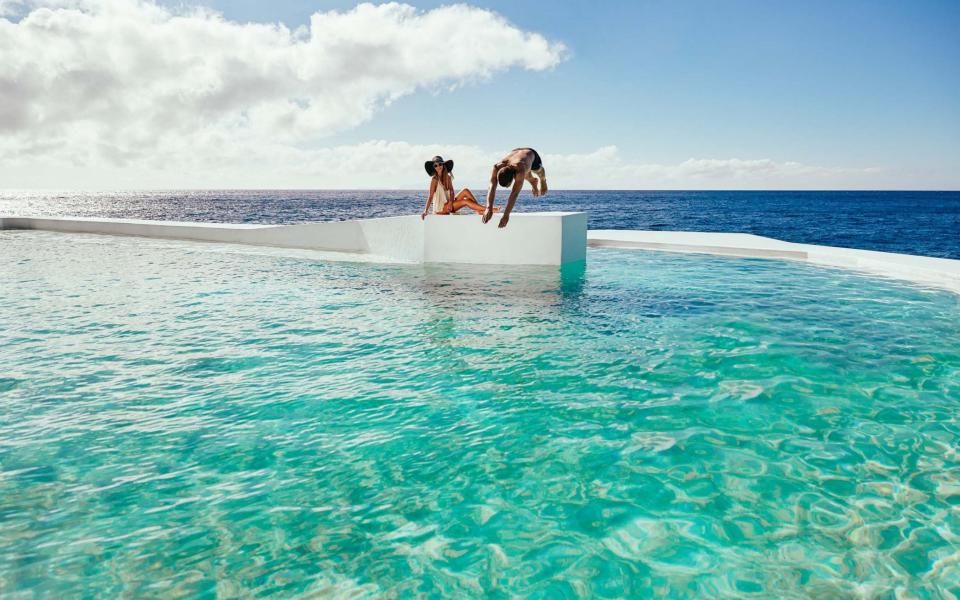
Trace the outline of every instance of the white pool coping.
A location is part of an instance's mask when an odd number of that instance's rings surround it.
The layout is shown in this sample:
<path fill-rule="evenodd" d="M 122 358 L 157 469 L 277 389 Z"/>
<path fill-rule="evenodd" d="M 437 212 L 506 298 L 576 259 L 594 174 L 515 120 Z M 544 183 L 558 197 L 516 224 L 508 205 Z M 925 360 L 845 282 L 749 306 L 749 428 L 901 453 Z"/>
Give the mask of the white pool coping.
<path fill-rule="evenodd" d="M 251 245 L 353 254 L 367 258 L 382 258 L 390 262 L 491 264 L 496 265 L 559 265 L 586 260 L 586 214 L 581 212 L 514 213 L 506 228 L 498 228 L 499 214 L 484 225 L 478 215 L 430 215 L 424 220 L 418 215 L 284 225 L 240 224 L 63 217 L 0 216 L 0 229 L 19 229 L 91 234 L 111 235 Z"/>
<path fill-rule="evenodd" d="M 588 246 L 595 247 L 631 248 L 662 251 L 792 260 L 823 266 L 848 269 L 952 291 L 960 295 L 960 260 L 787 242 L 750 234 L 693 232 L 618 230 L 588 230 Z"/>

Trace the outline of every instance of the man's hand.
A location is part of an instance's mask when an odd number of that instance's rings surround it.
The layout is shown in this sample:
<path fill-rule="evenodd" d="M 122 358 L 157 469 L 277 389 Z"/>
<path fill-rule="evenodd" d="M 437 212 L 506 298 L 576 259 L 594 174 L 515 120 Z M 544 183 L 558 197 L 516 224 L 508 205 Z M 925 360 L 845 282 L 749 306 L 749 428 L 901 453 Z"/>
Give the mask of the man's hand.
<path fill-rule="evenodd" d="M 485 211 L 482 217 L 482 223 L 485 224 L 489 222 L 492 217 L 493 213 L 493 208 L 488 206 Z"/>
<path fill-rule="evenodd" d="M 505 228 L 509 221 L 509 216 L 508 214 L 504 214 L 501 218 L 499 223 L 498 228 Z"/>

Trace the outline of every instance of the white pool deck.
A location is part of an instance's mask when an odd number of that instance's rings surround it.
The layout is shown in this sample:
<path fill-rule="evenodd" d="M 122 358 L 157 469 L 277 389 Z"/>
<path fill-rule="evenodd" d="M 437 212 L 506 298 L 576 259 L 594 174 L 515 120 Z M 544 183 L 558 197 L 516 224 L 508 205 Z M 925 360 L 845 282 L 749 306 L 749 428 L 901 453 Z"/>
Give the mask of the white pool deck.
<path fill-rule="evenodd" d="M 371 259 L 420 263 L 453 263 L 523 265 L 559 265 L 585 260 L 587 246 L 624 248 L 800 261 L 822 266 L 850 269 L 960 293 L 960 260 L 956 260 L 786 242 L 750 234 L 661 231 L 605 230 L 586 230 L 586 213 L 576 212 L 513 213 L 507 228 L 498 229 L 499 214 L 486 225 L 475 215 L 428 216 L 424 221 L 418 216 L 408 216 L 289 225 L 232 224 L 111 219 L 32 217 L 0 217 L 0 229 L 23 229 L 243 244 L 345 253 Z"/>
<path fill-rule="evenodd" d="M 960 260 L 806 244 L 793 243 L 750 234 L 661 231 L 592 230 L 587 233 L 590 247 L 610 247 L 696 253 L 745 257 L 786 259 L 830 267 L 843 268 L 949 290 L 960 293 Z"/>

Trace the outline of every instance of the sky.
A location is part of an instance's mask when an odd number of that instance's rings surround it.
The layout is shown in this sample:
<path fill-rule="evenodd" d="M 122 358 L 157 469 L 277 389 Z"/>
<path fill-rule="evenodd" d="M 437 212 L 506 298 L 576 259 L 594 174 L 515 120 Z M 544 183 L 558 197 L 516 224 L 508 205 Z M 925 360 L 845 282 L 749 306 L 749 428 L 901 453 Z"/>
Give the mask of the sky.
<path fill-rule="evenodd" d="M 318 0 L 211 0 L 160 2 L 137 0 L 0 0 L 0 188 L 86 189 L 287 188 L 418 188 L 426 185 L 422 163 L 437 153 L 455 160 L 458 184 L 485 187 L 492 163 L 513 147 L 530 146 L 540 151 L 553 189 L 960 189 L 960 2 L 948 1 L 636 0 L 444 3 L 431 1 L 372 4 Z"/>

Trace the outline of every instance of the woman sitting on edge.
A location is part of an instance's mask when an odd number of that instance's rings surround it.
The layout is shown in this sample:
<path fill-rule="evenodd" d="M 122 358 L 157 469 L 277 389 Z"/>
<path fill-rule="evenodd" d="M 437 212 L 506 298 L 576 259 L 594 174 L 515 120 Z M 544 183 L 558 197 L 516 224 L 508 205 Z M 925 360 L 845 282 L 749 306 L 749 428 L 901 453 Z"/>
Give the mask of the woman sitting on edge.
<path fill-rule="evenodd" d="M 454 198 L 453 191 L 453 179 L 452 172 L 454 164 L 452 160 L 444 161 L 442 157 L 436 156 L 431 160 L 426 162 L 424 166 L 431 179 L 428 198 L 421 218 L 425 219 L 432 205 L 434 213 L 444 215 L 455 213 L 462 207 L 467 206 L 479 214 L 484 214 L 484 208 L 476 202 L 476 198 L 470 190 L 464 187 Z"/>

